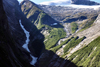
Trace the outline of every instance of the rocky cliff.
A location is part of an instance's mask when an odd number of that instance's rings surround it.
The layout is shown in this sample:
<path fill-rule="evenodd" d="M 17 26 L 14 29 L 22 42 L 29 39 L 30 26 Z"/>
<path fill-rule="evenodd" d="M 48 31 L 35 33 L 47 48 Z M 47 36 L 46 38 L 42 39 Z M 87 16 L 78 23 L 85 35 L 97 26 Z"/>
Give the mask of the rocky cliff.
<path fill-rule="evenodd" d="M 9 67 L 32 67 L 37 66 L 36 61 L 38 64 L 38 57 L 40 56 L 41 50 L 43 46 L 43 41 L 42 41 L 44 37 L 42 34 L 40 34 L 36 27 L 30 23 L 30 22 L 24 15 L 21 11 L 20 6 L 20 5 L 17 0 L 8 0 L 10 1 L 4 0 L 0 0 L 0 27 L 1 34 L 0 35 L 0 51 L 1 49 L 0 54 L 0 66 Z M 26 51 L 28 50 L 25 48 L 27 48 L 31 51 Z M 28 36 L 28 31 L 29 33 L 29 38 Z M 27 32 L 25 32 L 26 30 Z M 38 47 L 39 46 L 41 47 Z"/>

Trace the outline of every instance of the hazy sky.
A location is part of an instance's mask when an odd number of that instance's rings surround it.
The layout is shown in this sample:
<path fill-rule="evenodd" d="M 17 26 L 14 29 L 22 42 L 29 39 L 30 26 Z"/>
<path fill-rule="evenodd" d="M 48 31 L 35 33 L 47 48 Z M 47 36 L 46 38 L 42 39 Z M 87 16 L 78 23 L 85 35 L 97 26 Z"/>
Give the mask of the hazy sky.
<path fill-rule="evenodd" d="M 63 1 L 61 0 L 30 0 L 37 4 L 39 4 L 43 2 L 50 1 Z M 90 0 L 92 1 L 99 2 L 100 4 L 100 0 Z M 20 1 L 24 1 L 22 0 L 17 0 Z M 66 0 L 67 1 L 69 0 Z M 64 0 L 64 1 L 65 1 L 65 0 Z"/>

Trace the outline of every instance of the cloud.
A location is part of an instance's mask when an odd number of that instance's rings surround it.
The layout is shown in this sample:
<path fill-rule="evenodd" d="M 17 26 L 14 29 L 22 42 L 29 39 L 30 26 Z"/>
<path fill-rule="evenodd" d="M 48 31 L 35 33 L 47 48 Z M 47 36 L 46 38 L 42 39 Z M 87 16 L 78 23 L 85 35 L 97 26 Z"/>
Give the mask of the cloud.
<path fill-rule="evenodd" d="M 50 1 L 46 1 L 39 4 L 48 5 L 64 5 L 71 4 L 71 0 L 52 0 Z"/>

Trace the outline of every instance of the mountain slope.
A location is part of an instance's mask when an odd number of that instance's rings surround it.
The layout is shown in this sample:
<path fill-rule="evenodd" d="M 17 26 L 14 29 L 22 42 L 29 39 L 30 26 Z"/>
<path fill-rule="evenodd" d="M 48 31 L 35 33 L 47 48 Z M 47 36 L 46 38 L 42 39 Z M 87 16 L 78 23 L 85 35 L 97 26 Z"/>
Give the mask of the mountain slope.
<path fill-rule="evenodd" d="M 81 38 L 85 36 L 86 38 L 84 40 L 80 41 L 79 42 L 78 39 L 74 40 L 72 38 L 69 42 L 69 40 L 65 43 L 61 42 L 63 43 L 62 46 L 62 47 L 59 48 L 57 52 L 56 50 L 57 55 L 58 55 L 66 59 L 68 59 L 74 63 L 78 66 L 88 67 L 92 67 L 99 66 L 99 60 L 97 60 L 99 57 L 99 52 L 98 48 L 99 50 L 99 44 L 100 32 L 99 25 L 100 21 L 99 18 L 100 20 L 100 15 L 98 15 L 97 19 L 96 19 L 92 25 L 93 26 L 91 26 L 83 31 L 75 33 L 75 34 L 72 35 L 76 37 L 79 36 L 79 38 Z M 97 54 L 96 52 L 97 50 L 98 52 Z M 77 44 L 77 40 L 78 42 Z"/>
<path fill-rule="evenodd" d="M 3 5 L 5 1 L 0 0 L 0 15 L 1 13 L 0 18 L 1 18 L 0 21 L 0 32 L 1 30 L 0 37 L 0 59 L 1 57 L 0 62 L 0 66 L 2 66 L 9 67 L 7 66 L 11 67 L 22 66 L 22 67 L 25 66 L 30 66 L 30 67 L 32 66 L 28 63 L 30 62 L 26 62 L 31 60 L 28 58 L 31 58 L 27 56 L 29 55 L 25 55 L 30 53 L 24 52 L 23 53 L 24 49 L 21 49 L 18 44 L 17 41 L 14 40 L 12 36 L 10 31 L 12 30 L 8 27 L 10 27 L 8 23 L 9 23 L 7 16 L 4 10 Z M 18 57 L 19 54 L 20 57 Z M 25 53 L 27 54 L 24 54 Z M 23 57 L 25 58 L 22 58 Z"/>
<path fill-rule="evenodd" d="M 68 59 L 74 63 L 78 66 L 89 67 L 100 66 L 99 64 L 99 60 L 97 60 L 99 57 L 99 50 L 98 53 L 94 53 L 99 49 L 99 41 L 100 31 L 99 26 L 100 20 L 99 22 L 100 17 L 99 12 L 100 14 L 100 10 L 98 9 L 94 10 L 93 8 L 74 8 L 70 7 L 56 6 L 40 5 L 39 6 L 39 7 L 52 17 L 56 20 L 58 21 L 65 22 L 63 23 L 62 23 L 65 27 L 66 32 L 68 33 L 70 29 L 69 30 L 70 26 L 67 25 L 71 25 L 71 27 L 71 28 L 73 32 L 73 27 L 77 28 L 76 29 L 75 32 L 70 35 L 70 37 L 64 38 L 59 40 L 60 44 L 55 47 L 54 46 L 51 50 L 61 57 L 68 60 Z M 87 38 L 83 39 L 81 39 L 85 36 Z M 76 38 L 76 40 L 74 39 L 72 39 L 72 37 Z M 77 37 L 78 35 L 79 37 L 79 38 Z"/>
<path fill-rule="evenodd" d="M 11 67 L 32 67 L 37 66 L 38 62 L 36 58 L 34 57 L 39 58 L 40 54 L 41 54 L 41 50 L 43 47 L 44 46 L 43 41 L 44 37 L 34 25 L 32 25 L 32 23 L 25 17 L 20 8 L 20 6 L 17 0 L 8 0 L 10 1 L 4 0 L 0 0 L 0 6 L 1 4 L 0 8 L 1 6 L 0 11 L 1 16 L 0 17 L 1 21 L 0 26 L 1 24 L 0 29 L 1 32 L 0 37 L 0 42 L 1 42 L 0 46 L 1 50 L 0 54 L 0 58 L 3 58 L 1 59 L 0 60 L 0 66 Z M 31 37 L 27 37 L 27 32 L 25 32 L 25 30 L 29 32 L 29 36 Z M 25 49 L 27 47 L 30 51 L 30 52 Z M 27 46 L 23 45 L 25 44 L 29 46 Z M 27 41 L 28 40 L 30 41 Z M 24 46 L 26 47 L 23 47 Z M 38 47 L 39 46 L 41 47 Z"/>
<path fill-rule="evenodd" d="M 23 2 L 21 2 L 21 8 L 23 13 L 26 15 L 27 18 L 30 19 L 30 20 L 33 23 L 34 22 L 35 23 L 35 21 L 38 21 L 39 20 L 40 16 L 42 20 L 41 20 L 42 22 L 40 22 L 47 25 L 50 25 L 51 26 L 51 24 L 53 24 L 53 23 L 59 23 L 50 17 L 50 16 L 45 13 L 41 9 L 38 8 L 38 6 L 34 3 L 30 1 L 23 1 Z M 50 22 L 49 20 L 51 20 Z M 45 17 L 47 17 L 45 18 Z M 42 16 L 41 15 L 42 15 Z M 38 19 L 37 19 L 38 18 Z M 44 21 L 44 22 L 43 22 Z"/>
<path fill-rule="evenodd" d="M 30 4 L 30 5 L 22 4 L 21 7 L 23 12 L 31 22 L 35 24 L 40 31 L 41 29 L 41 33 L 45 36 L 45 41 L 44 39 L 45 48 L 50 51 L 48 51 L 44 50 L 40 58 L 40 67 L 72 67 L 76 67 L 75 65 L 73 66 L 71 62 L 77 65 L 77 66 L 81 66 L 85 67 L 93 65 L 95 66 L 99 66 L 99 63 L 94 62 L 99 60 L 97 60 L 97 59 L 99 55 L 99 50 L 97 54 L 96 53 L 97 58 L 95 58 L 95 51 L 92 51 L 93 48 L 95 50 L 99 48 L 99 38 L 100 34 L 99 30 L 99 15 L 98 15 L 100 12 L 98 7 L 98 9 L 94 9 L 94 7 L 90 8 L 81 8 L 57 6 L 39 5 L 39 6 L 35 4 L 28 12 L 27 10 L 31 4 L 32 3 L 28 2 L 25 3 L 29 4 Z M 59 26 L 55 28 L 55 25 L 53 28 L 49 21 L 47 25 L 47 23 L 45 23 L 46 19 L 47 21 L 46 15 L 49 15 L 56 20 L 61 22 L 61 24 L 65 27 L 64 30 L 66 31 L 67 37 L 61 35 L 64 35 L 62 31 L 61 33 L 62 29 L 59 31 Z M 38 16 L 37 17 L 34 21 L 34 19 L 32 20 L 36 13 L 37 13 Z M 30 18 L 28 16 L 34 16 Z M 32 10 L 34 11 L 35 9 L 35 12 L 32 12 Z M 84 59 L 89 58 L 86 60 Z M 33 2 L 32 6 L 34 4 Z M 31 9 L 33 8 L 34 6 L 34 9 Z M 70 62 L 68 60 L 72 61 Z M 97 45 L 94 44 L 96 43 Z M 88 2 L 90 2 L 89 0 Z M 82 50 L 82 54 L 81 52 Z M 93 56 L 92 54 L 93 52 Z M 94 56 L 94 60 L 93 58 Z M 50 32 L 47 32 L 48 31 Z M 55 53 L 57 54 L 54 54 Z M 44 59 L 46 60 L 43 60 Z"/>
<path fill-rule="evenodd" d="M 66 36 L 66 34 L 64 30 L 63 31 L 63 27 L 64 26 L 60 25 L 60 23 L 52 18 L 38 7 L 39 6 L 30 1 L 22 1 L 21 4 L 21 8 L 23 12 L 30 21 L 38 28 L 45 37 L 44 43 L 46 48 L 46 49 L 50 49 L 51 47 L 55 46 L 59 39 L 60 39 Z"/>
<path fill-rule="evenodd" d="M 70 12 L 69 10 L 70 15 L 67 14 L 69 13 L 63 13 L 65 14 L 71 17 L 70 18 L 66 18 L 66 15 L 64 21 L 60 19 L 62 23 L 59 22 L 53 19 L 50 15 L 46 14 L 43 10 L 41 10 L 39 6 L 28 0 L 25 0 L 21 2 L 21 6 L 17 1 L 18 0 L 8 0 L 10 1 L 4 0 L 0 0 L 0 44 L 0 66 L 7 67 L 78 67 L 76 66 L 83 67 L 93 67 L 100 66 L 99 63 L 99 57 L 100 51 L 99 53 L 100 28 L 99 30 L 100 24 L 100 17 L 99 10 L 89 9 L 83 10 L 85 9 L 79 9 L 66 7 L 65 6 L 66 12 L 69 8 Z M 58 6 L 60 7 L 59 9 L 56 7 L 59 11 L 61 7 L 63 10 L 64 10 L 64 6 L 63 9 L 62 7 Z M 72 11 L 75 10 L 73 14 L 71 14 L 71 10 Z M 52 7 L 50 6 L 50 8 L 54 8 Z M 53 11 L 51 14 L 53 15 Z M 85 11 L 90 11 L 88 12 Z M 43 52 L 42 50 L 43 48 Z"/>
<path fill-rule="evenodd" d="M 39 5 L 39 6 L 42 10 L 48 14 L 53 18 L 56 20 L 62 22 L 60 21 L 65 22 L 73 22 L 79 20 L 83 20 L 88 18 L 88 19 L 98 15 L 100 13 L 99 9 L 100 10 L 99 8 L 100 6 L 95 7 L 97 6 L 81 6 L 79 5 L 75 6 L 77 5 L 67 6 L 55 6 L 43 5 Z"/>
<path fill-rule="evenodd" d="M 38 67 L 39 63 L 38 63 L 40 59 L 39 57 L 41 52 L 41 48 L 42 49 L 44 45 L 43 42 L 43 38 L 44 38 L 43 36 L 37 29 L 24 15 L 21 11 L 20 9 L 20 5 L 18 4 L 17 0 L 8 0 L 10 1 L 4 0 L 0 0 L 0 33 L 1 31 L 0 36 L 0 66 L 7 67 Z M 50 52 L 46 50 L 44 50 L 48 52 L 48 54 L 51 54 L 51 57 L 54 55 L 59 59 L 65 62 L 70 63 L 70 61 L 65 60 L 61 58 L 60 58 L 54 53 L 52 51 Z M 71 63 L 72 65 L 70 66 L 76 66 L 75 64 Z M 54 29 L 58 31 L 57 27 L 56 29 L 55 27 Z M 44 59 L 40 61 L 42 61 L 48 58 L 44 58 Z M 51 65 L 50 63 L 49 67 Z M 64 65 L 66 64 L 61 64 Z"/>
<path fill-rule="evenodd" d="M 100 54 L 99 48 L 100 44 L 99 46 L 100 42 L 99 44 L 100 40 L 99 41 L 100 37 L 100 34 L 99 37 L 94 40 L 86 46 L 83 48 L 72 54 L 69 58 L 70 60 L 76 64 L 78 65 L 76 66 L 90 67 L 100 66 L 99 63 L 100 61 L 99 60 L 100 56 L 99 58 Z"/>

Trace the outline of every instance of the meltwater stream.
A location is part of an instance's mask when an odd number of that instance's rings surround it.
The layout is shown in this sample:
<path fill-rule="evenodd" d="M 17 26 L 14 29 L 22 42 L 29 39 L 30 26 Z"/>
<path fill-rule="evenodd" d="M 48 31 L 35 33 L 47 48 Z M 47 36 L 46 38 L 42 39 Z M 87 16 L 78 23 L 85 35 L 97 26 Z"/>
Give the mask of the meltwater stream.
<path fill-rule="evenodd" d="M 30 34 L 29 33 L 24 27 L 21 22 L 21 20 L 19 20 L 20 25 L 26 35 L 26 39 L 27 38 L 25 43 L 22 47 L 28 51 L 29 53 L 30 51 L 29 49 L 28 46 L 30 39 L 29 40 Z M 32 59 L 33 60 L 29 63 L 32 65 L 36 65 L 35 64 L 37 61 L 37 57 L 35 57 L 30 54 L 30 55 Z"/>

